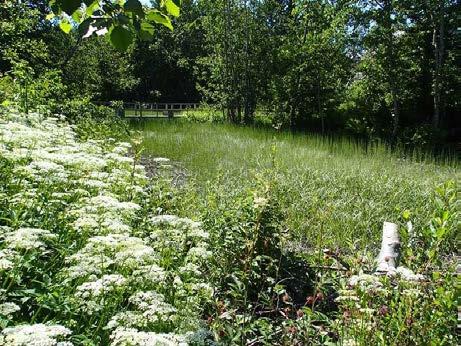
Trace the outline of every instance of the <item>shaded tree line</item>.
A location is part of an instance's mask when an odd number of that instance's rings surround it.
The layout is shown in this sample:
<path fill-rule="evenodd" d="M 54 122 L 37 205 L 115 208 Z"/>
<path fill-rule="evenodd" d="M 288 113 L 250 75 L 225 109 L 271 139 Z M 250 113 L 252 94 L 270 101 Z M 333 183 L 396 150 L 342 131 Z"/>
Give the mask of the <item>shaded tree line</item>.
<path fill-rule="evenodd" d="M 61 93 L 69 97 L 86 97 L 94 101 L 203 102 L 222 110 L 228 120 L 235 123 L 252 123 L 258 113 L 269 114 L 274 125 L 326 133 L 347 131 L 364 138 L 381 137 L 393 142 L 400 138 L 422 144 L 436 137 L 454 140 L 460 135 L 460 66 L 459 47 L 460 35 L 456 21 L 460 13 L 459 3 L 450 0 L 278 0 L 182 0 L 181 15 L 173 20 L 174 31 L 165 26 L 155 27 L 150 41 L 136 36 L 126 51 L 116 50 L 105 37 L 94 35 L 84 39 L 85 31 L 74 27 L 67 36 L 59 30 L 55 22 L 46 19 L 49 9 L 46 1 L 7 1 L 0 6 L 0 87 L 4 99 L 9 81 L 28 76 L 44 81 L 54 80 L 54 93 Z"/>

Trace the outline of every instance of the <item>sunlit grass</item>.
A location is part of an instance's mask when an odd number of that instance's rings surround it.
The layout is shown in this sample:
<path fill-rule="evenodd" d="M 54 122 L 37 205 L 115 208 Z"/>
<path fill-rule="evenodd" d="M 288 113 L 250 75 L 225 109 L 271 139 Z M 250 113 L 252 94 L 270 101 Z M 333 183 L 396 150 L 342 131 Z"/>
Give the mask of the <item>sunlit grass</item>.
<path fill-rule="evenodd" d="M 410 210 L 415 227 L 423 227 L 429 219 L 433 209 L 431 196 L 436 185 L 450 179 L 459 178 L 458 163 L 451 157 L 436 160 L 426 153 L 419 152 L 407 153 L 391 152 L 382 144 L 373 144 L 366 149 L 360 144 L 348 138 L 328 139 L 313 135 L 306 135 L 222 124 L 196 124 L 178 120 L 169 121 L 159 120 L 133 122 L 133 127 L 143 131 L 146 153 L 170 158 L 183 164 L 200 187 L 220 184 L 220 188 L 232 194 L 232 190 L 241 189 L 250 184 L 255 172 L 271 167 L 274 158 L 282 192 L 278 197 L 283 206 L 290 231 L 308 245 L 323 246 L 342 246 L 357 241 L 363 245 L 379 238 L 382 221 L 400 222 L 403 210 Z"/>

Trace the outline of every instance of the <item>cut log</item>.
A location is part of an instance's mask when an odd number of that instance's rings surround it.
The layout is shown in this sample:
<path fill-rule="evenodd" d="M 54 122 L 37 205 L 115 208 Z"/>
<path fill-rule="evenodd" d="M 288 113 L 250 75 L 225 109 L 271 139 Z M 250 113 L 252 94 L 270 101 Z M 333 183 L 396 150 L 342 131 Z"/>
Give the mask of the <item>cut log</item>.
<path fill-rule="evenodd" d="M 398 261 L 400 244 L 398 229 L 397 224 L 388 222 L 384 222 L 383 227 L 383 233 L 381 249 L 377 259 L 377 263 L 376 274 L 394 274 L 396 270 L 396 266 Z"/>

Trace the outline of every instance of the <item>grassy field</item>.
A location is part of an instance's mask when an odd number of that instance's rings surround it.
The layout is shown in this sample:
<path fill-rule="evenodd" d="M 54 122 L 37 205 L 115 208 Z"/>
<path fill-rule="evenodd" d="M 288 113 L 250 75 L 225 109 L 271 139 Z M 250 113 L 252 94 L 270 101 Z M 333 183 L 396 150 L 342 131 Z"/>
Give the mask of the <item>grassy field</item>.
<path fill-rule="evenodd" d="M 7 109 L 0 113 L 0 230 L 0 345 L 109 345 L 113 346 L 184 345 L 196 346 L 211 345 L 456 345 L 456 285 L 455 262 L 457 219 L 456 185 L 449 183 L 434 191 L 436 184 L 460 177 L 455 163 L 421 163 L 391 155 L 379 144 L 367 152 L 347 140 L 328 141 L 321 138 L 224 125 L 195 124 L 177 120 L 165 121 L 161 119 L 133 123 L 133 127 L 143 131 L 146 155 L 140 159 L 142 146 L 134 132 L 131 144 L 112 140 L 126 132 L 126 123 L 85 119 L 72 125 L 57 118 Z M 385 220 L 402 224 L 411 219 L 416 231 L 409 240 L 402 226 L 399 268 L 386 275 L 369 275 L 374 272 L 381 223 Z M 182 177 L 178 184 L 171 184 L 171 174 Z M 163 155 L 175 161 L 158 160 Z"/>
<path fill-rule="evenodd" d="M 410 212 L 410 219 L 416 228 L 425 226 L 430 218 L 434 209 L 432 198 L 435 187 L 448 180 L 456 180 L 460 173 L 457 162 L 447 158 L 444 162 L 435 162 L 429 155 L 415 153 L 411 155 L 389 153 L 383 145 L 375 144 L 365 152 L 363 147 L 348 139 L 331 140 L 312 135 L 294 135 L 286 132 L 278 133 L 268 130 L 219 124 L 195 124 L 178 120 L 172 121 L 153 120 L 133 122 L 132 127 L 143 132 L 146 153 L 156 156 L 166 157 L 179 162 L 187 169 L 193 181 L 202 192 L 208 191 L 210 186 L 218 186 L 222 194 L 231 196 L 238 190 L 250 186 L 256 173 L 271 167 L 274 162 L 281 193 L 278 197 L 283 208 L 287 227 L 303 247 L 335 246 L 353 248 L 363 248 L 371 243 L 378 246 L 382 221 L 403 222 L 402 215 L 404 211 Z"/>

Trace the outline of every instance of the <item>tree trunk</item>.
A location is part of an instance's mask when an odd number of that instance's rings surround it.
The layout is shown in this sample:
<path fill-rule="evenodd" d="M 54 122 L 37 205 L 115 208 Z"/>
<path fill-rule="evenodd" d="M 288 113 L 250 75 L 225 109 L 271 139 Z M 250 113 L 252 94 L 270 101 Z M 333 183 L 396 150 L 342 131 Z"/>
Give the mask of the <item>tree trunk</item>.
<path fill-rule="evenodd" d="M 392 101 L 392 126 L 391 143 L 395 144 L 400 123 L 400 108 L 398 80 L 398 74 L 395 69 L 396 69 L 398 62 L 395 54 L 394 41 L 394 31 L 392 23 L 392 4 L 391 0 L 385 0 L 383 4 L 384 14 L 384 20 L 387 37 L 386 41 L 387 47 L 386 47 L 388 59 L 386 65 L 387 75 Z"/>
<path fill-rule="evenodd" d="M 433 92 L 434 104 L 434 112 L 432 122 L 434 128 L 438 128 L 440 125 L 443 108 L 443 102 L 442 98 L 443 90 L 442 80 L 443 74 L 444 43 L 445 27 L 444 19 L 445 11 L 444 0 L 440 0 L 438 7 L 439 6 L 436 20 L 434 20 L 433 38 L 434 54 L 435 65 L 434 72 Z"/>
<path fill-rule="evenodd" d="M 250 10 L 248 4 L 248 0 L 244 0 L 245 20 L 245 36 L 244 41 L 245 63 L 245 83 L 244 106 L 244 110 L 243 119 L 244 123 L 250 123 L 252 120 L 254 111 L 253 106 L 254 91 L 252 87 L 251 79 L 250 52 L 249 53 L 250 46 L 250 31 L 249 22 Z"/>
<path fill-rule="evenodd" d="M 383 232 L 381 249 L 377 261 L 377 267 L 376 272 L 382 274 L 391 273 L 395 272 L 399 254 L 400 241 L 399 238 L 398 227 L 396 224 L 388 222 L 384 222 L 383 227 Z"/>
<path fill-rule="evenodd" d="M 325 122 L 324 115 L 322 110 L 321 93 L 321 86 L 320 77 L 321 76 L 317 75 L 317 87 L 316 85 L 317 96 L 316 94 L 317 101 L 318 115 L 321 121 L 321 131 L 322 135 L 325 134 Z"/>
<path fill-rule="evenodd" d="M 395 143 L 399 126 L 400 118 L 400 106 L 397 95 L 396 94 L 397 92 L 393 86 L 392 89 L 392 93 L 391 91 L 393 102 L 393 109 L 392 113 L 393 119 L 392 138 L 392 142 Z"/>
<path fill-rule="evenodd" d="M 295 127 L 295 116 L 297 112 L 298 108 L 299 98 L 299 90 L 301 87 L 301 74 L 299 71 L 296 78 L 295 90 L 293 92 L 293 97 L 291 97 L 290 103 L 289 107 L 290 107 L 289 115 L 290 127 L 293 131 Z M 300 49 L 303 49 L 307 38 L 307 22 L 305 22 L 304 25 L 303 36 Z"/>

